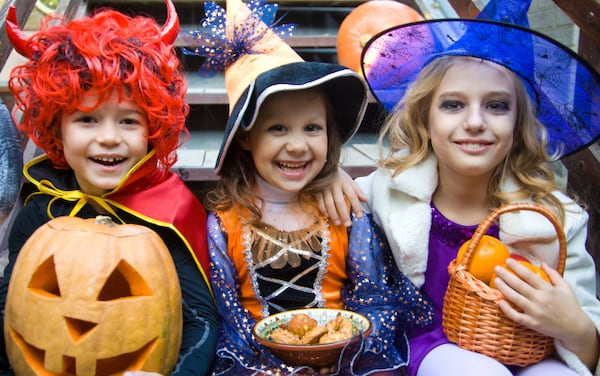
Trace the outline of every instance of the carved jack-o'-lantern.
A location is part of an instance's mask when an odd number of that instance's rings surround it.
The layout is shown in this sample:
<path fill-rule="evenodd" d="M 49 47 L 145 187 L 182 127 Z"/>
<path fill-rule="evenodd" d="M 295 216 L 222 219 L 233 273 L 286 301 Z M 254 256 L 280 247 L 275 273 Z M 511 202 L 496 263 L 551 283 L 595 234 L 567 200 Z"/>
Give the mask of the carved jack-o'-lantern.
<path fill-rule="evenodd" d="M 37 230 L 24 245 L 17 259 L 11 278 L 6 302 L 4 335 L 10 362 L 17 375 L 46 375 L 50 374 L 73 375 L 100 375 L 119 374 L 127 370 L 141 370 L 167 374 L 175 364 L 180 347 L 182 322 L 181 295 L 178 278 L 169 251 L 159 236 L 148 228 L 136 225 L 114 225 L 73 217 L 61 217 L 52 220 Z"/>

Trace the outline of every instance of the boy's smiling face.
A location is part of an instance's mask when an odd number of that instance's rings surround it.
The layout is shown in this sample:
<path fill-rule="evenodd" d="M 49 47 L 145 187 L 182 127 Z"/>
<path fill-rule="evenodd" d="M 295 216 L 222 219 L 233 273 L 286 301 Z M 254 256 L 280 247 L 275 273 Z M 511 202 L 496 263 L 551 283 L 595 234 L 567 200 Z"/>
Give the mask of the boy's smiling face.
<path fill-rule="evenodd" d="M 115 188 L 134 165 L 142 159 L 148 152 L 147 121 L 145 113 L 133 102 L 129 100 L 119 100 L 117 91 L 113 91 L 100 106 L 89 112 L 79 110 L 70 114 L 63 115 L 61 121 L 61 134 L 64 154 L 67 162 L 74 171 L 78 184 L 83 192 L 94 195 L 101 195 Z M 81 101 L 81 108 L 92 108 L 97 102 L 97 95 L 88 95 Z"/>

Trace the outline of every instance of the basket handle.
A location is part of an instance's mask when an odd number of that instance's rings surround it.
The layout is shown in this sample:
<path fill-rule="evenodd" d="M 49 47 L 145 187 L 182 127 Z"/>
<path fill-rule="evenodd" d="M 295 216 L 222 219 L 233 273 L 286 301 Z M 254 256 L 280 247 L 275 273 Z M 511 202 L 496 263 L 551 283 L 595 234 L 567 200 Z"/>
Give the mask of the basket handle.
<path fill-rule="evenodd" d="M 475 249 L 483 235 L 485 235 L 490 227 L 498 218 L 502 214 L 513 211 L 527 210 L 537 212 L 545 216 L 553 225 L 557 233 L 559 244 L 559 259 L 557 267 L 557 271 L 562 275 L 564 270 L 566 255 L 566 239 L 562 226 L 554 215 L 544 206 L 526 202 L 508 204 L 500 207 L 491 212 L 479 225 L 474 233 L 468 246 L 461 260 L 458 260 L 456 271 L 467 270 Z"/>

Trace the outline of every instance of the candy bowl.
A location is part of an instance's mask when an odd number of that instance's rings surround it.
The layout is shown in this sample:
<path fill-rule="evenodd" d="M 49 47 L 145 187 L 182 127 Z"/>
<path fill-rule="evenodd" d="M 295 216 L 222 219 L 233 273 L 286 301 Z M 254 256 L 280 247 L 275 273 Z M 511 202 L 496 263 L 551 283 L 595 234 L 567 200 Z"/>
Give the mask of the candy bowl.
<path fill-rule="evenodd" d="M 346 310 L 325 308 L 311 308 L 286 311 L 271 315 L 258 321 L 253 328 L 253 334 L 258 342 L 268 348 L 271 353 L 287 364 L 300 366 L 323 367 L 328 367 L 336 364 L 341 352 L 349 343 L 359 340 L 361 332 L 365 338 L 372 332 L 372 326 L 368 318 L 360 314 Z"/>

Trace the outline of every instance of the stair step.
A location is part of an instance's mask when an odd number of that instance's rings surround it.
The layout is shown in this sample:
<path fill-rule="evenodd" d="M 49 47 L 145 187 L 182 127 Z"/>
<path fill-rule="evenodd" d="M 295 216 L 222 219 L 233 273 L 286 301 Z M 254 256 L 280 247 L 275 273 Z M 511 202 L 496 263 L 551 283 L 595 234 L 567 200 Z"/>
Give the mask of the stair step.
<path fill-rule="evenodd" d="M 184 181 L 212 181 L 217 179 L 214 169 L 223 135 L 222 131 L 205 131 L 201 132 L 191 132 L 190 137 L 177 151 L 178 161 L 173 167 L 174 172 L 178 173 Z M 345 169 L 353 176 L 359 176 L 364 175 L 374 169 L 378 155 L 378 148 L 376 144 L 377 134 L 366 134 L 358 133 L 343 147 L 341 159 L 341 166 Z"/>

